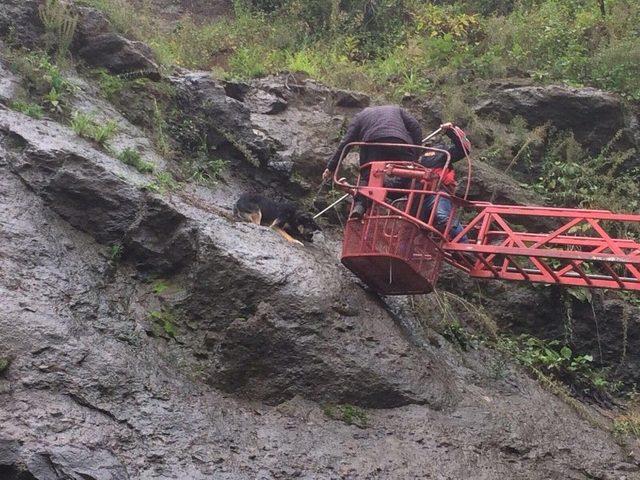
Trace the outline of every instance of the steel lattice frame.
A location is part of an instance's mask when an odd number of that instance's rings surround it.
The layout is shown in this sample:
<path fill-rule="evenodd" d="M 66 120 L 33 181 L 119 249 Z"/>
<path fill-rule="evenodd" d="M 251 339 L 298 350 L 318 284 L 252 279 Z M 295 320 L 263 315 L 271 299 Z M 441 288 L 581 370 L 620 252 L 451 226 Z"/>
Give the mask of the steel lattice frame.
<path fill-rule="evenodd" d="M 450 252 L 467 252 L 468 258 L 458 262 L 449 255 L 450 261 L 474 277 L 536 282 L 562 285 L 632 290 L 640 290 L 640 243 L 631 239 L 616 238 L 609 233 L 615 225 L 619 227 L 625 224 L 640 226 L 640 215 L 620 214 L 599 210 L 572 209 L 502 205 L 489 205 L 478 203 L 479 214 L 468 223 L 464 230 L 454 240 L 441 244 L 444 250 Z M 508 220 L 512 217 L 518 225 L 537 222 L 555 225 L 546 231 L 534 233 L 515 231 Z M 460 243 L 461 236 L 477 230 L 477 240 L 473 243 Z"/>
<path fill-rule="evenodd" d="M 421 227 L 442 249 L 445 261 L 467 272 L 477 278 L 523 281 L 595 288 L 604 288 L 640 291 L 640 243 L 634 239 L 617 238 L 610 233 L 627 223 L 640 232 L 640 215 L 614 213 L 604 210 L 596 210 L 490 204 L 486 202 L 471 202 L 461 199 L 439 189 L 440 181 L 429 169 L 406 162 L 373 162 L 364 167 L 370 169 L 368 185 L 352 185 L 334 176 L 334 182 L 345 191 L 369 198 L 373 203 L 386 209 L 389 215 L 399 216 Z M 443 197 L 449 198 L 456 207 L 446 226 L 440 230 L 434 226 L 434 207 L 428 218 L 420 219 L 420 206 L 412 211 L 411 205 L 420 205 L 425 197 L 434 195 L 436 204 Z M 460 209 L 478 212 L 455 238 L 447 241 L 453 218 Z M 384 178 L 389 175 L 407 178 L 412 182 L 409 188 L 389 188 L 384 186 Z M 387 201 L 389 193 L 403 194 L 409 199 L 405 208 L 397 208 Z M 519 232 L 513 225 L 549 225 L 537 228 L 537 232 Z M 465 244 L 460 240 L 468 234 L 473 242 Z"/>

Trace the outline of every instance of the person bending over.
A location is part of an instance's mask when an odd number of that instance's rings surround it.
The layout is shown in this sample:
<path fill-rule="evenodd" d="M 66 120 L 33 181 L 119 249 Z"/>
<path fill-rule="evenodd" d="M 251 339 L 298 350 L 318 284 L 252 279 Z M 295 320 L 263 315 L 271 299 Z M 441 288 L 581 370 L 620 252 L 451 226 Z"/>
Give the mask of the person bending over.
<path fill-rule="evenodd" d="M 394 105 L 367 107 L 353 118 L 335 153 L 329 161 L 322 176 L 325 181 L 331 177 L 336 168 L 343 150 L 347 144 L 354 142 L 388 143 L 420 145 L 422 140 L 422 130 L 417 120 L 409 113 L 401 107 Z M 400 147 L 362 146 L 360 150 L 359 159 L 360 167 L 370 162 L 387 160 L 392 161 L 417 161 L 419 153 L 413 149 Z M 369 203 L 362 195 L 356 195 L 354 199 L 354 206 L 352 211 L 351 218 L 360 218 L 364 213 Z M 359 184 L 364 185 L 368 184 L 369 176 L 369 169 L 362 171 Z"/>

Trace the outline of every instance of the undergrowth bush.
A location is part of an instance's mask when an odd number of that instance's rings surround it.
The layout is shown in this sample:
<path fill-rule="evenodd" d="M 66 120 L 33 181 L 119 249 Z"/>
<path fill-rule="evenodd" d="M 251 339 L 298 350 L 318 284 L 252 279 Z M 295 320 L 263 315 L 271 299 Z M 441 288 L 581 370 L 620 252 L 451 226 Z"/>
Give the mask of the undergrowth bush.
<path fill-rule="evenodd" d="M 134 149 L 130 148 L 126 148 L 117 154 L 117 158 L 122 162 L 134 168 L 141 173 L 152 173 L 154 170 L 154 166 L 149 162 L 143 160 L 139 152 Z"/>
<path fill-rule="evenodd" d="M 38 105 L 52 113 L 61 115 L 68 114 L 67 101 L 74 89 L 72 85 L 65 77 L 60 67 L 46 53 L 38 51 L 9 50 L 6 55 L 10 61 L 11 69 L 23 77 L 27 94 L 31 99 L 36 100 Z"/>
<path fill-rule="evenodd" d="M 234 0 L 234 18 L 210 23 L 196 23 L 187 16 L 172 24 L 160 21 L 148 8 L 141 7 L 135 16 L 129 15 L 124 0 L 81 0 L 107 12 L 117 29 L 149 43 L 164 63 L 194 68 L 217 68 L 234 78 L 247 78 L 287 70 L 302 71 L 330 84 L 343 87 L 353 87 L 353 78 L 357 79 L 357 86 L 396 97 L 405 93 L 425 93 L 436 79 L 463 82 L 476 77 L 492 78 L 514 72 L 529 73 L 540 81 L 563 81 L 573 84 L 587 84 L 615 90 L 631 98 L 640 98 L 638 26 L 640 22 L 640 4 L 623 0 L 609 0 L 603 17 L 597 2 L 582 0 L 547 0 L 537 1 L 477 0 L 466 2 L 427 3 L 417 0 L 331 0 Z"/>
<path fill-rule="evenodd" d="M 21 100 L 17 100 L 11 103 L 11 109 L 15 110 L 25 114 L 33 118 L 38 119 L 42 118 L 44 114 L 44 109 L 40 105 Z"/>
<path fill-rule="evenodd" d="M 609 395 L 618 391 L 621 386 L 619 382 L 613 382 L 608 379 L 608 370 L 593 366 L 593 356 L 576 354 L 569 346 L 563 345 L 557 340 L 544 340 L 527 335 L 522 335 L 516 338 L 506 337 L 501 337 L 497 344 L 499 349 L 508 353 L 522 365 L 539 373 L 546 375 L 567 385 L 572 393 L 578 397 L 591 398 L 600 401 L 607 401 Z"/>
<path fill-rule="evenodd" d="M 616 151 L 615 147 L 623 132 L 619 132 L 597 155 L 589 155 L 570 133 L 556 133 L 549 143 L 543 161 L 543 173 L 535 187 L 540 194 L 546 196 L 553 205 L 589 207 L 631 212 L 637 211 L 640 206 L 640 171 L 636 168 L 628 169 L 627 164 L 634 154 L 635 150 Z"/>
<path fill-rule="evenodd" d="M 102 146 L 116 135 L 118 128 L 116 121 L 110 120 L 103 122 L 100 121 L 93 115 L 77 111 L 72 114 L 70 125 L 76 134 L 86 139 L 94 141 Z"/>

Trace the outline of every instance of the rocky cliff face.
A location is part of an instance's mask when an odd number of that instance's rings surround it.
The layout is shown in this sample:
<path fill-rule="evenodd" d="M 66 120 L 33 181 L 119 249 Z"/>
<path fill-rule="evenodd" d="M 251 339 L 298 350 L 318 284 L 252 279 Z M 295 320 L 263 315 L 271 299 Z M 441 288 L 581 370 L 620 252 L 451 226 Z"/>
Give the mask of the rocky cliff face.
<path fill-rule="evenodd" d="M 120 162 L 111 152 L 130 145 L 158 170 L 175 168 L 183 159 L 168 160 L 155 153 L 144 126 L 129 123 L 136 111 L 99 99 L 95 85 L 72 72 L 74 108 L 117 121 L 120 133 L 103 148 L 78 137 L 66 125 L 51 119 L 36 120 L 8 108 L 24 80 L 0 62 L 0 361 L 0 442 L 0 479 L 89 479 L 384 478 L 570 478 L 632 479 L 640 475 L 635 450 L 619 445 L 601 426 L 603 418 L 585 406 L 581 415 L 492 350 L 479 346 L 466 352 L 443 339 L 408 299 L 384 300 L 365 290 L 338 262 L 340 232 L 328 228 L 322 240 L 303 248 L 285 243 L 268 229 L 234 221 L 230 208 L 241 188 L 264 189 L 294 198 L 307 197 L 345 121 L 370 101 L 364 95 L 328 89 L 310 80 L 292 77 L 262 79 L 249 85 L 220 82 L 201 72 L 180 72 L 161 80 L 174 89 L 177 112 L 168 127 L 179 127 L 187 118 L 207 139 L 207 145 L 230 161 L 230 169 L 212 189 L 186 181 L 180 190 L 157 189 L 157 179 Z M 495 302 L 513 302 L 513 287 L 496 288 Z M 34 3 L 2 1 L 17 17 Z M 523 192 L 513 180 L 505 180 L 503 191 L 515 196 Z M 137 45 L 123 42 L 125 64 Z M 119 71 L 117 55 L 102 66 Z M 487 164 L 483 170 L 490 182 L 495 171 Z M 344 411 L 332 405 L 355 405 Z M 25 34 L 38 37 L 22 23 Z"/>

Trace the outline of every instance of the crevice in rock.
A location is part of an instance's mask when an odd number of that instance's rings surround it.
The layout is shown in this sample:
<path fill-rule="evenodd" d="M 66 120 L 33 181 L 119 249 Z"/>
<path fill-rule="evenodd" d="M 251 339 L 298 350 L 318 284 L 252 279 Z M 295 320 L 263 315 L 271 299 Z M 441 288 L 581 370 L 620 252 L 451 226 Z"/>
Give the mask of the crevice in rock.
<path fill-rule="evenodd" d="M 118 419 L 114 414 L 109 411 L 102 408 L 96 406 L 86 399 L 80 395 L 75 393 L 68 393 L 67 396 L 76 403 L 81 406 L 93 411 L 100 413 L 105 416 L 117 423 L 123 425 L 132 430 L 138 432 L 138 429 L 126 420 Z"/>

